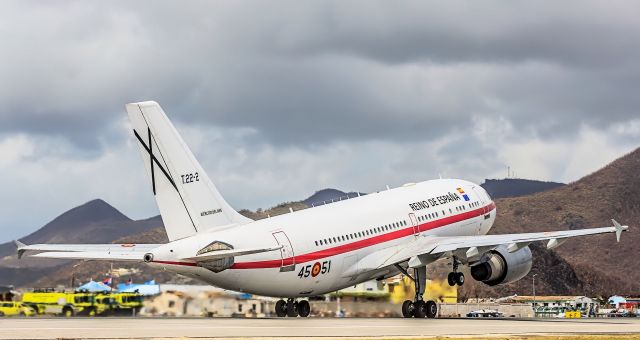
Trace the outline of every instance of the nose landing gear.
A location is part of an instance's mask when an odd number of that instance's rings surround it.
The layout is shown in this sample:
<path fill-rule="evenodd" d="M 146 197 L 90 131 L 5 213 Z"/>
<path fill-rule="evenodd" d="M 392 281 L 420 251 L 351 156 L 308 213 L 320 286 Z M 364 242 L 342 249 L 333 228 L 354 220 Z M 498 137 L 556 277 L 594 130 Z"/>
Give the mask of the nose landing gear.
<path fill-rule="evenodd" d="M 286 301 L 281 299 L 276 302 L 275 309 L 276 315 L 279 317 L 284 317 L 286 316 L 291 317 L 295 317 L 299 316 L 301 317 L 305 317 L 309 316 L 310 312 L 310 303 L 306 300 L 296 301 L 290 298 Z"/>

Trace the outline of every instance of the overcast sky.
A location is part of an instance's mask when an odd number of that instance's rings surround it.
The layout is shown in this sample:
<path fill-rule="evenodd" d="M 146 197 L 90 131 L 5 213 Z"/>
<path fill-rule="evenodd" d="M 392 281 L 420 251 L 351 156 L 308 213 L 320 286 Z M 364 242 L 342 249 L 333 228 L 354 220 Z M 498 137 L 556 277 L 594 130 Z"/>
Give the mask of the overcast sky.
<path fill-rule="evenodd" d="M 443 176 L 482 182 L 484 178 L 502 178 L 509 164 L 518 177 L 567 182 L 580 178 L 640 145 L 640 3 L 636 1 L 552 1 L 548 2 L 494 1 L 379 1 L 226 1 L 2 1 L 0 21 L 0 242 L 27 235 L 70 207 L 101 197 L 132 218 L 148 217 L 158 213 L 124 109 L 124 103 L 153 99 L 160 103 L 228 201 L 237 209 L 268 207 L 283 201 L 302 199 L 324 187 L 365 192 Z"/>

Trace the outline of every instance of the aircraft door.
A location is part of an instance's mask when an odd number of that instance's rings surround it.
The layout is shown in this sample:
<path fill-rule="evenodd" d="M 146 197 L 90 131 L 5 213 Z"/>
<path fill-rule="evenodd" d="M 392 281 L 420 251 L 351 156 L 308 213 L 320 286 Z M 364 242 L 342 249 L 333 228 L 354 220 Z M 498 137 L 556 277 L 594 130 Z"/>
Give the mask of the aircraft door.
<path fill-rule="evenodd" d="M 413 233 L 415 237 L 418 237 L 420 232 L 417 219 L 414 213 L 410 213 L 409 216 L 413 229 Z"/>
<path fill-rule="evenodd" d="M 483 225 L 485 220 L 484 217 L 486 201 L 485 196 L 478 190 L 476 186 L 473 186 L 472 189 L 474 196 L 473 198 L 480 202 L 481 207 L 483 210 L 483 214 L 478 218 L 476 234 L 481 234 L 481 230 L 483 229 Z"/>
<path fill-rule="evenodd" d="M 291 243 L 287 235 L 282 231 L 274 232 L 273 235 L 276 240 L 278 244 L 283 246 L 280 251 L 282 260 L 280 271 L 281 272 L 295 271 L 295 258 L 293 248 Z"/>

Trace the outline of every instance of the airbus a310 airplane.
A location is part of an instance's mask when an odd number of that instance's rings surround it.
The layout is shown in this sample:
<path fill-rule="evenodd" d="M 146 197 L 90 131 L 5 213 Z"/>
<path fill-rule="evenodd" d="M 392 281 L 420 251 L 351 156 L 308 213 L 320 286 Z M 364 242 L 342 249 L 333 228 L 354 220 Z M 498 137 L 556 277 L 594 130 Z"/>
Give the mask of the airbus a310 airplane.
<path fill-rule="evenodd" d="M 372 279 L 382 280 L 413 269 L 416 294 L 414 301 L 405 301 L 402 307 L 403 317 L 434 318 L 437 314 L 437 304 L 433 301 L 422 301 L 426 283 L 426 266 L 439 260 L 448 259 L 453 263 L 448 279 L 450 285 L 463 285 L 465 278 L 459 266 L 468 266 L 472 277 L 488 285 L 504 284 L 521 279 L 531 270 L 532 256 L 528 244 L 546 240 L 548 248 L 555 248 L 571 237 L 615 232 L 618 242 L 622 231 L 628 229 L 613 220 L 613 227 L 518 234 L 487 235 L 496 217 L 496 206 L 484 189 L 471 182 L 455 179 L 440 179 L 408 184 L 401 187 L 329 204 L 255 221 L 242 216 L 225 201 L 158 104 L 150 101 L 125 105 L 133 127 L 170 243 L 164 244 L 90 244 L 84 245 L 46 244 L 26 245 L 17 241 L 19 257 L 28 251 L 32 257 L 67 259 L 146 262 L 151 266 L 201 280 L 225 289 L 281 298 L 276 305 L 276 314 L 281 317 L 309 316 L 310 302 L 301 298 L 328 293 Z"/>

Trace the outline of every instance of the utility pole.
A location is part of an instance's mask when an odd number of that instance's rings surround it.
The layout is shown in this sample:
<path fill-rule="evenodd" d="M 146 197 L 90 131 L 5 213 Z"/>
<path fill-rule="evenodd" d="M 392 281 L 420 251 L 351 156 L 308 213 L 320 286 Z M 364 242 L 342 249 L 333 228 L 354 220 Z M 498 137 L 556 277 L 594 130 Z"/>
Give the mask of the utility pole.
<path fill-rule="evenodd" d="M 537 275 L 538 274 L 534 274 L 532 278 L 533 294 L 533 298 L 532 307 L 534 311 L 534 318 L 535 316 L 535 302 L 536 298 L 535 283 L 535 279 Z"/>

